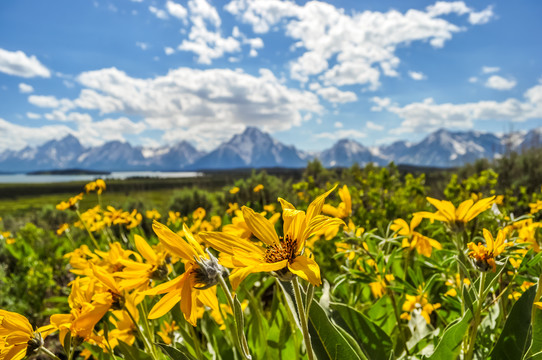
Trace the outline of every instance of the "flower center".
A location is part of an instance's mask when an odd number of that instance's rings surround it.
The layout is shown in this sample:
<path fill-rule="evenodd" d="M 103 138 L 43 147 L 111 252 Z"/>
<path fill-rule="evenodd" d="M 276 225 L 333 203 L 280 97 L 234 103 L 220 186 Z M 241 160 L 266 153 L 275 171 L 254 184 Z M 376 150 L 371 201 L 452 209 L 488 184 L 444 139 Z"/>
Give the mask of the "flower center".
<path fill-rule="evenodd" d="M 291 263 L 295 259 L 297 250 L 297 240 L 291 238 L 287 234 L 286 237 L 280 239 L 280 244 L 268 246 L 265 252 L 264 258 L 265 262 L 269 263 L 273 263 L 278 262 L 283 260 L 287 260 Z"/>

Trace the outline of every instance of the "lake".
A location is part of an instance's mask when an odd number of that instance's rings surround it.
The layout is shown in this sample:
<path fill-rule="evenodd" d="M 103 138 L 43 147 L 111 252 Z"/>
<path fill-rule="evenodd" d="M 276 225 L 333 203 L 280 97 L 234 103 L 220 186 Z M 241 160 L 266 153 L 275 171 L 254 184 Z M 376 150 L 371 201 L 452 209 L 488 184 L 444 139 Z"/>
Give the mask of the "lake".
<path fill-rule="evenodd" d="M 53 183 L 79 181 L 92 181 L 99 178 L 106 180 L 111 179 L 116 179 L 121 180 L 133 177 L 169 178 L 186 178 L 202 176 L 202 173 L 194 172 L 171 172 L 149 171 L 134 171 L 132 172 L 113 172 L 107 175 L 38 175 L 16 174 L 0 174 L 0 183 Z"/>

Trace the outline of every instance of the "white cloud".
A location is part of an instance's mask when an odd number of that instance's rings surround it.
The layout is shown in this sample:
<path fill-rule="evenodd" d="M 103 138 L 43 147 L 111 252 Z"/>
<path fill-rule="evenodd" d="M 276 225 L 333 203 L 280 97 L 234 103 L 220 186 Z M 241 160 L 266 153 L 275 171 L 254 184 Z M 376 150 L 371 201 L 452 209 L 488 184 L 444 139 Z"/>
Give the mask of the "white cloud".
<path fill-rule="evenodd" d="M 541 83 L 527 90 L 524 94 L 524 100 L 510 98 L 500 102 L 496 101 L 482 101 L 458 104 L 447 103 L 438 104 L 431 98 L 427 99 L 422 102 L 412 103 L 402 107 L 379 98 L 372 99 L 380 109 L 384 109 L 399 116 L 403 120 L 400 127 L 391 131 L 395 134 L 417 132 L 426 133 L 443 127 L 452 128 L 468 129 L 473 127 L 474 121 L 489 120 L 522 121 L 530 119 L 542 119 L 542 80 Z"/>
<path fill-rule="evenodd" d="M 188 13 L 187 12 L 186 8 L 179 4 L 172 1 L 168 0 L 166 4 L 166 8 L 170 15 L 180 19 L 186 19 Z"/>
<path fill-rule="evenodd" d="M 358 100 L 357 96 L 354 92 L 348 91 L 342 91 L 335 87 L 327 87 L 316 90 L 317 94 L 329 101 L 333 103 L 340 103 L 353 102 Z"/>
<path fill-rule="evenodd" d="M 192 24 L 188 37 L 178 46 L 177 50 L 193 52 L 198 55 L 197 62 L 204 64 L 211 64 L 214 59 L 221 58 L 227 53 L 239 52 L 241 49 L 241 43 L 235 38 L 231 36 L 223 37 L 220 31 L 221 20 L 216 9 L 205 0 L 190 0 L 188 3 L 189 14 L 189 18 Z M 214 26 L 213 30 L 208 29 L 208 25 Z"/>
<path fill-rule="evenodd" d="M 248 75 L 241 70 L 217 69 L 201 70 L 189 68 L 182 68 L 171 70 L 165 75 L 152 78 L 134 78 L 115 68 L 85 72 L 76 77 L 79 84 L 84 87 L 76 99 L 58 99 L 52 96 L 30 96 L 28 101 L 38 106 L 53 108 L 50 117 L 62 117 L 63 112 L 69 121 L 69 112 L 78 109 L 97 110 L 102 114 L 117 114 L 131 118 L 135 117 L 143 119 L 149 128 L 164 131 L 164 139 L 170 139 L 175 134 L 186 133 L 202 148 L 209 149 L 246 126 L 253 125 L 271 132 L 286 130 L 300 125 L 309 118 L 307 113 L 320 113 L 322 109 L 317 96 L 312 92 L 287 88 L 270 70 L 262 69 L 258 76 Z"/>
<path fill-rule="evenodd" d="M 421 72 L 409 71 L 408 74 L 413 80 L 423 80 L 427 78 L 426 75 Z"/>
<path fill-rule="evenodd" d="M 384 126 L 380 125 L 377 124 L 371 121 L 368 121 L 366 124 L 367 129 L 378 131 L 384 130 Z"/>
<path fill-rule="evenodd" d="M 515 80 L 511 79 L 507 79 L 497 75 L 493 75 L 486 80 L 485 86 L 492 89 L 499 90 L 509 90 L 515 87 L 517 83 L 516 82 Z"/>
<path fill-rule="evenodd" d="M 476 83 L 478 82 L 478 78 L 476 77 L 470 77 L 468 80 L 469 83 Z"/>
<path fill-rule="evenodd" d="M 345 125 L 341 122 L 338 121 L 334 123 L 334 127 L 337 128 L 343 128 L 344 126 Z"/>
<path fill-rule="evenodd" d="M 478 12 L 471 12 L 469 15 L 469 23 L 473 24 L 474 25 L 480 25 L 488 23 L 495 16 L 493 12 L 492 6 L 488 7 L 482 11 Z"/>
<path fill-rule="evenodd" d="M 325 132 L 313 135 L 318 139 L 323 139 L 321 138 L 335 140 L 347 138 L 362 138 L 366 137 L 366 134 L 360 131 L 352 129 L 340 129 L 342 130 L 337 130 L 333 132 Z"/>
<path fill-rule="evenodd" d="M 25 83 L 20 83 L 19 86 L 19 91 L 22 93 L 30 93 L 34 92 L 34 88 L 30 85 Z"/>
<path fill-rule="evenodd" d="M 482 68 L 482 72 L 485 74 L 493 73 L 498 72 L 500 71 L 500 67 L 483 66 Z"/>
<path fill-rule="evenodd" d="M 148 49 L 149 45 L 147 43 L 141 42 L 136 42 L 136 46 L 145 51 L 146 50 Z"/>
<path fill-rule="evenodd" d="M 153 6 L 149 6 L 149 11 L 154 14 L 157 18 L 164 20 L 168 19 L 169 18 L 166 11 L 162 9 L 159 9 Z"/>
<path fill-rule="evenodd" d="M 171 54 L 175 53 L 175 49 L 174 49 L 170 47 L 165 47 L 164 50 L 165 54 L 168 55 L 173 55 Z"/>
<path fill-rule="evenodd" d="M 9 75 L 18 76 L 26 78 L 39 77 L 49 78 L 51 76 L 51 72 L 33 55 L 29 57 L 24 52 L 20 51 L 13 52 L 0 48 L 0 71 Z"/>
<path fill-rule="evenodd" d="M 40 119 L 41 117 L 41 115 L 36 113 L 31 112 L 27 112 L 26 114 L 27 118 L 32 119 Z"/>
<path fill-rule="evenodd" d="M 30 144 L 36 145 L 51 139 L 59 139 L 73 132 L 69 127 L 62 125 L 50 125 L 38 127 L 29 127 L 17 125 L 0 118 L 0 132 L 2 135 L 2 140 L 0 143 L 0 151 L 8 150 L 19 150 Z"/>
<path fill-rule="evenodd" d="M 375 96 L 370 99 L 375 105 L 371 106 L 371 111 L 381 111 L 391 105 L 391 99 L 389 98 L 383 98 Z"/>
<path fill-rule="evenodd" d="M 330 4 L 318 1 L 311 1 L 301 5 L 289 1 L 269 0 L 264 1 L 252 0 L 233 0 L 224 8 L 245 23 L 251 24 L 256 33 L 265 33 L 275 26 L 285 26 L 286 35 L 297 41 L 294 48 L 304 50 L 303 54 L 292 62 L 290 70 L 292 78 L 304 82 L 309 81 L 311 77 L 318 76 L 326 86 L 337 86 L 353 84 L 365 85 L 370 89 L 378 89 L 380 73 L 386 76 L 398 76 L 397 69 L 401 61 L 396 54 L 396 49 L 401 46 L 406 46 L 416 41 L 428 42 L 433 47 L 442 47 L 455 33 L 467 30 L 440 17 L 447 14 L 469 15 L 471 22 L 479 24 L 489 20 L 493 16 L 490 8 L 478 13 L 465 5 L 463 1 L 449 2 L 438 2 L 423 10 L 410 9 L 404 13 L 394 10 L 385 12 L 367 11 L 351 14 Z"/>

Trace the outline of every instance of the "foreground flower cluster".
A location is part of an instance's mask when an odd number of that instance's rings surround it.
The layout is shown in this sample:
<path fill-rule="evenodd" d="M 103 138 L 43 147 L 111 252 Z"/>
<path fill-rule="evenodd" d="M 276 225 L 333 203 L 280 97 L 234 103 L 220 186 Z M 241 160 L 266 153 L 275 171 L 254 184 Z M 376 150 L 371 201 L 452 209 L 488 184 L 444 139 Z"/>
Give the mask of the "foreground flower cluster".
<path fill-rule="evenodd" d="M 525 333 L 509 341 L 506 324 L 524 320 L 532 331 L 542 331 L 542 268 L 539 262 L 541 228 L 539 203 L 532 203 L 528 214 L 520 217 L 505 213 L 502 196 L 474 196 L 457 204 L 428 197 L 426 208 L 402 218 L 390 219 L 387 229 L 364 229 L 358 221 L 356 211 L 362 206 L 355 188 L 331 186 L 320 192 L 306 205 L 307 194 L 298 193 L 301 207 L 279 197 L 276 203 L 260 203 L 257 208 L 231 202 L 224 213 L 209 217 L 205 209 L 197 207 L 191 215 L 170 211 L 165 215 L 153 208 L 142 212 L 101 205 L 106 182 L 100 180 L 87 184 L 84 192 L 58 204 L 56 209 L 76 215 L 73 222 L 62 224 L 56 233 L 73 243 L 73 250 L 63 255 L 70 271 L 65 311 L 51 314 L 40 328 L 20 314 L 0 309 L 0 359 L 19 359 L 38 353 L 54 358 L 148 358 L 152 359 L 230 357 L 244 359 L 273 357 L 317 359 L 325 352 L 328 358 L 414 358 L 417 353 L 443 358 L 481 359 L 500 351 L 499 344 L 515 340 L 532 355 L 541 346 Z M 98 204 L 81 211 L 81 200 L 91 196 L 96 193 Z M 478 345 L 490 338 L 498 326 L 500 336 L 490 348 Z M 5 237 L 5 246 L 19 246 L 11 234 Z M 261 183 L 252 190 L 263 197 L 266 188 Z M 241 189 L 235 187 L 227 191 L 234 200 Z M 335 357 L 329 357 L 332 350 L 340 349 Z M 516 307 L 528 308 L 524 315 Z"/>

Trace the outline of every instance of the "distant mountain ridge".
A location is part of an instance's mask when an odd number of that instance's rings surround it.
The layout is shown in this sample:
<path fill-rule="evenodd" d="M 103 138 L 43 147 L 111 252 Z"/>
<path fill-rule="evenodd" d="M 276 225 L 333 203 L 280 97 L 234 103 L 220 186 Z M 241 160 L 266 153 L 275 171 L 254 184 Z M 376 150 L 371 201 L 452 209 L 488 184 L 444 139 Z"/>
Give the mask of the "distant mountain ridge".
<path fill-rule="evenodd" d="M 295 146 L 282 144 L 267 133 L 253 127 L 247 127 L 243 133 L 235 135 L 212 151 L 207 153 L 198 150 L 188 142 L 182 141 L 174 145 L 157 148 L 146 148 L 119 141 L 111 141 L 95 147 L 84 147 L 75 136 L 69 135 L 59 140 L 52 140 L 36 147 L 27 147 L 18 151 L 8 150 L 0 153 L 0 172 L 8 173 L 68 169 L 76 168 L 100 171 L 184 171 L 243 168 L 268 168 L 273 167 L 296 168 L 304 167 L 309 159 L 318 157 L 326 167 L 348 167 L 355 163 L 362 165 L 370 163 L 385 165 L 392 161 L 398 164 L 435 167 L 450 167 L 459 166 L 480 158 L 496 158 L 502 156 L 507 150 L 520 150 L 524 148 L 542 146 L 542 127 L 533 129 L 527 132 L 517 132 L 501 136 L 493 134 L 474 131 L 454 132 L 443 129 L 433 132 L 419 142 L 414 144 L 404 141 L 398 141 L 391 144 L 369 148 L 356 141 L 349 139 L 341 139 L 331 147 L 313 156 L 299 150 Z"/>

